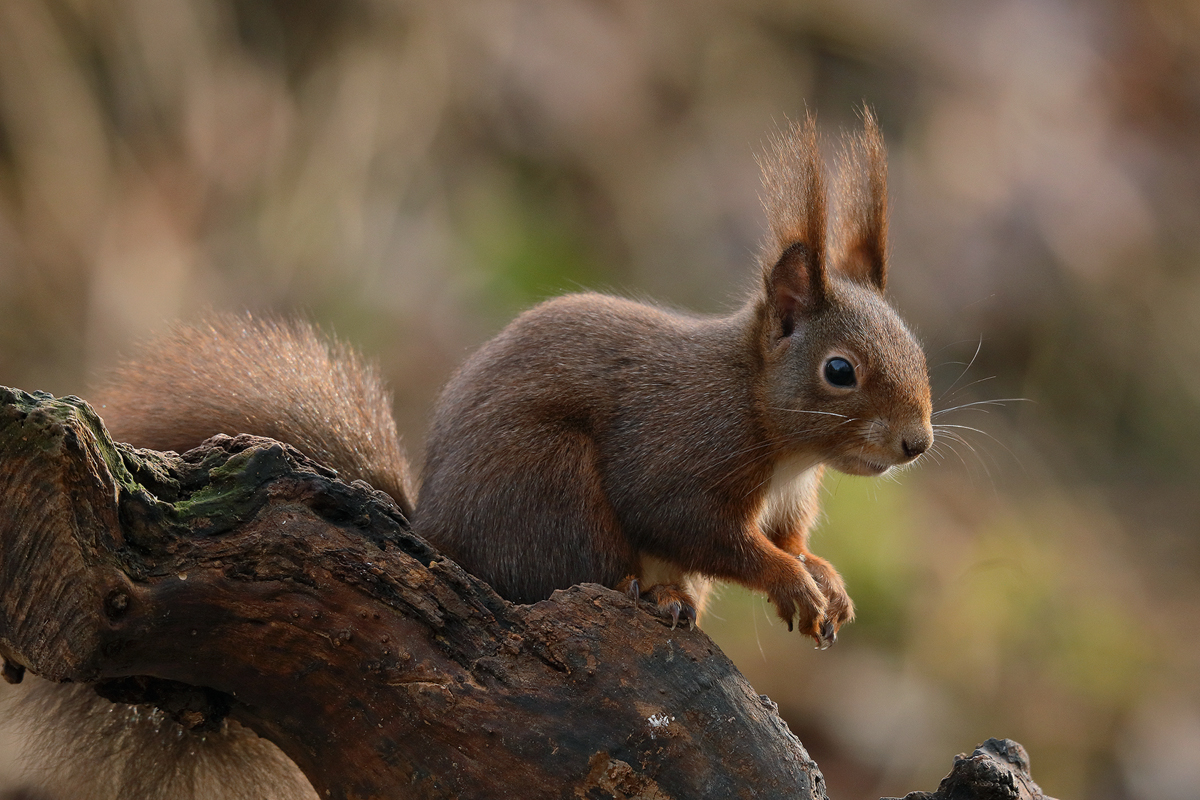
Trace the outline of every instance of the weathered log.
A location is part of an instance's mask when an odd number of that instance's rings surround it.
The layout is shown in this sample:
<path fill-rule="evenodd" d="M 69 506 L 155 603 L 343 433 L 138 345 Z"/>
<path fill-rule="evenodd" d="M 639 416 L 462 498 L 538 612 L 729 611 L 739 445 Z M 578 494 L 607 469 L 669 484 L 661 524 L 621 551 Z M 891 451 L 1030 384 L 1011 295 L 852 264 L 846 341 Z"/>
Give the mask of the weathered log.
<path fill-rule="evenodd" d="M 323 798 L 454 797 L 824 798 L 823 776 L 765 697 L 760 698 L 713 643 L 700 630 L 673 629 L 625 596 L 596 585 L 580 585 L 534 605 L 515 607 L 411 533 L 394 502 L 362 483 L 348 484 L 285 444 L 251 436 L 218 436 L 182 456 L 115 445 L 92 410 L 81 400 L 0 389 L 0 651 L 12 680 L 26 668 L 49 679 L 94 683 L 105 696 L 127 702 L 154 702 L 190 728 L 211 727 L 228 715 L 274 742 L 300 766 Z"/>

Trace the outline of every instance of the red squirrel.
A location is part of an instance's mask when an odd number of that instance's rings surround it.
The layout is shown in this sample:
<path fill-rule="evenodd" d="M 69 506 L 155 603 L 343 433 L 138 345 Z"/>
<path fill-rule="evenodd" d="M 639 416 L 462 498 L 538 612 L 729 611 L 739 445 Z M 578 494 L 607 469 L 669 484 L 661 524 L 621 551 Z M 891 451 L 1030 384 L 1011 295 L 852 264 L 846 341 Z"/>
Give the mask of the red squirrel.
<path fill-rule="evenodd" d="M 574 583 L 590 581 L 637 591 L 670 617 L 696 619 L 711 579 L 730 580 L 765 593 L 783 620 L 827 647 L 854 610 L 838 572 L 807 549 L 808 532 L 818 512 L 820 478 L 825 465 L 856 475 L 878 475 L 924 454 L 933 441 L 928 373 L 921 347 L 883 297 L 886 278 L 886 165 L 882 136 L 868 113 L 864 133 L 848 141 L 841 170 L 840 221 L 832 254 L 826 244 L 826 192 L 813 120 L 778 137 L 762 163 L 771 233 L 761 255 L 761 281 L 749 301 L 728 317 L 705 318 L 599 294 L 570 295 L 546 302 L 525 313 L 468 359 L 449 382 L 436 406 L 413 529 L 512 600 L 531 603 Z"/>
<path fill-rule="evenodd" d="M 879 128 L 868 111 L 863 131 L 848 138 L 842 151 L 835 234 L 827 238 L 827 197 L 816 127 L 811 118 L 778 135 L 761 161 L 770 229 L 755 289 L 742 307 L 725 317 L 700 317 L 596 293 L 551 299 L 523 314 L 474 354 L 452 377 L 436 405 L 420 489 L 415 493 L 381 381 L 351 350 L 325 339 L 307 324 L 223 317 L 173 331 L 116 371 L 93 399 L 114 438 L 143 447 L 184 451 L 216 433 L 252 433 L 284 440 L 351 479 L 363 479 L 395 498 L 419 534 L 513 602 L 533 602 L 578 582 L 597 582 L 648 600 L 673 623 L 698 619 L 712 579 L 734 581 L 766 594 L 783 620 L 826 648 L 855 613 L 842 579 L 830 563 L 808 551 L 808 536 L 819 510 L 819 486 L 826 466 L 854 475 L 879 475 L 918 458 L 933 442 L 928 374 L 922 348 L 884 298 L 887 270 L 886 154 Z"/>
<path fill-rule="evenodd" d="M 353 478 L 362 478 L 392 495 L 410 515 L 414 530 L 512 602 L 533 602 L 579 582 L 595 582 L 640 594 L 673 620 L 696 620 L 711 579 L 730 580 L 765 593 L 783 620 L 827 647 L 854 610 L 837 570 L 806 548 L 824 466 L 857 475 L 877 475 L 918 458 L 932 443 L 929 382 L 922 348 L 882 296 L 886 280 L 886 169 L 884 144 L 874 117 L 867 113 L 865 129 L 844 147 L 835 243 L 827 247 L 826 188 L 814 121 L 779 134 L 762 163 L 771 234 L 762 251 L 760 284 L 747 303 L 728 317 L 698 317 L 597 293 L 554 298 L 523 314 L 469 358 L 450 380 L 436 405 L 417 503 L 380 380 L 345 347 L 327 344 L 303 323 L 258 322 L 234 318 L 177 331 L 118 372 L 100 397 L 100 411 L 115 438 L 158 449 L 185 450 L 217 432 L 251 432 L 288 441 Z"/>

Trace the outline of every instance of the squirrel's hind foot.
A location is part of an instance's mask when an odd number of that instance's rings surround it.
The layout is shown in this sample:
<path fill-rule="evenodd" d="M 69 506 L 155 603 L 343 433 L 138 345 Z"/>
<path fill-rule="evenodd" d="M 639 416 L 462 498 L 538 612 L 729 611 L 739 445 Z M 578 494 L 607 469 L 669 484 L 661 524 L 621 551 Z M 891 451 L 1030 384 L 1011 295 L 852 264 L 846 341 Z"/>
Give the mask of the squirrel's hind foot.
<path fill-rule="evenodd" d="M 698 617 L 696 601 L 687 590 L 677 584 L 656 584 L 643 590 L 637 578 L 631 574 L 616 587 L 632 599 L 649 602 L 654 606 L 656 615 L 662 618 L 671 620 L 671 628 L 674 629 L 682 621 L 691 628 L 696 628 Z"/>

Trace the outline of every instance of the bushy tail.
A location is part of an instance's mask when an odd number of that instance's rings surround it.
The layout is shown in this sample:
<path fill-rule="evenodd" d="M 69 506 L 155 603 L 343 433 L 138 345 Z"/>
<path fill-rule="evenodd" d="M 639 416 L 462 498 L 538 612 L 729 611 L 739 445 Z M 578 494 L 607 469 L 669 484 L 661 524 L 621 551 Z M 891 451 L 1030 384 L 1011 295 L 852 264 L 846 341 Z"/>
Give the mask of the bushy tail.
<path fill-rule="evenodd" d="M 201 734 L 188 732 L 160 711 L 146 707 L 115 704 L 97 696 L 89 685 L 51 684 L 28 675 L 20 686 L 6 688 L 0 707 L 0 736 L 16 745 L 16 758 L 23 768 L 15 785 L 0 786 L 0 795 L 48 800 L 317 800 L 317 794 L 300 771 L 275 745 L 227 719 L 217 731 Z"/>
<path fill-rule="evenodd" d="M 407 462 L 394 424 L 390 398 L 375 370 L 345 344 L 324 337 L 308 323 L 219 314 L 199 324 L 181 325 L 146 346 L 115 370 L 90 398 L 114 439 L 145 448 L 183 452 L 215 434 L 249 433 L 285 441 L 321 463 L 336 469 L 348 480 L 361 479 L 392 496 L 410 518 L 414 497 Z"/>

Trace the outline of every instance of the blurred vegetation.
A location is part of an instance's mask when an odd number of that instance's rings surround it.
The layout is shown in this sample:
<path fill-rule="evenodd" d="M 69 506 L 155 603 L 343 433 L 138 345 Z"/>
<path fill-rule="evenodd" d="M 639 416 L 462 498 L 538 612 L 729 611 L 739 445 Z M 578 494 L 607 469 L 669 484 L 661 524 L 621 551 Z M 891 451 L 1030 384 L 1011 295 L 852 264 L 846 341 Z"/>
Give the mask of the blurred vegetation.
<path fill-rule="evenodd" d="M 87 383 L 135 340 L 211 308 L 304 313 L 378 358 L 396 391 L 397 416 L 417 458 L 429 408 L 440 385 L 463 355 L 540 297 L 588 286 L 710 312 L 728 308 L 747 287 L 762 223 L 754 154 L 779 122 L 815 110 L 832 146 L 865 100 L 880 116 L 891 149 L 893 299 L 927 342 L 940 409 L 1015 396 L 1033 401 L 967 406 L 938 418 L 953 427 L 931 458 L 890 482 L 832 477 L 815 549 L 842 568 L 860 613 L 834 649 L 819 654 L 775 623 L 762 598 L 729 587 L 704 625 L 804 738 L 840 800 L 933 788 L 955 754 L 990 736 L 1016 737 L 1030 749 L 1036 779 L 1055 797 L 1158 800 L 1195 797 L 1200 783 L 1200 227 L 1200 5 L 1174 0 L 998 0 L 988 3 L 758 0 L 642 3 L 632 0 L 49 0 L 0 4 L 0 384 L 86 395 Z"/>

